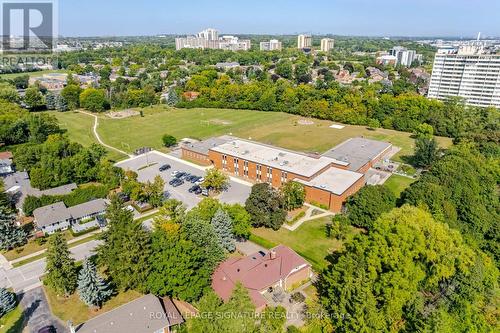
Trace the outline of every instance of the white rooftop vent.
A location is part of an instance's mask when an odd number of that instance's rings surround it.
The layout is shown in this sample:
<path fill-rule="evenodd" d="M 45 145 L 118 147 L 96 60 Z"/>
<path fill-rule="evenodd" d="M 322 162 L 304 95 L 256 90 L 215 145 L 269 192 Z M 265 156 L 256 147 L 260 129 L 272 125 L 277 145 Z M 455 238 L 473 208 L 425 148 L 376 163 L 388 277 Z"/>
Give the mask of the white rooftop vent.
<path fill-rule="evenodd" d="M 326 189 L 327 185 L 323 184 L 319 186 L 323 189 Z"/>

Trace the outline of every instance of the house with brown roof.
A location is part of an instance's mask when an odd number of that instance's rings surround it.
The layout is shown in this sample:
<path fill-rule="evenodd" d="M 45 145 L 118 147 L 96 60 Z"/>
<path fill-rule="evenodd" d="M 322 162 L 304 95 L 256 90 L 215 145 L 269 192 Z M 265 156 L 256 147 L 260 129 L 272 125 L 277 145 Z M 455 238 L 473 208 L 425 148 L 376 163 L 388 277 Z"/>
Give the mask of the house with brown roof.
<path fill-rule="evenodd" d="M 280 245 L 266 252 L 260 251 L 246 257 L 240 258 L 230 258 L 219 265 L 213 274 L 212 279 L 212 288 L 225 302 L 229 299 L 237 283 L 241 283 L 248 291 L 257 311 L 263 310 L 267 304 L 265 294 L 279 288 L 286 290 L 291 290 L 312 277 L 312 272 L 311 265 L 290 248 L 283 245 Z"/>

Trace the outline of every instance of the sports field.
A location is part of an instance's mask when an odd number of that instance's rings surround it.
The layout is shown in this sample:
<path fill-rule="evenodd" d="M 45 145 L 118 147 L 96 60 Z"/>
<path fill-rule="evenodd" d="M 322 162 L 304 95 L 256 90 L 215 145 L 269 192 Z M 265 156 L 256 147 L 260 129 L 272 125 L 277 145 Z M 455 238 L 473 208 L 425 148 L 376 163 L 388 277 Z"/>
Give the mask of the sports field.
<path fill-rule="evenodd" d="M 43 70 L 41 71 L 30 72 L 14 73 L 4 74 L 0 74 L 0 78 L 3 79 L 12 79 L 18 76 L 20 76 L 27 75 L 31 77 L 38 76 L 42 76 L 43 74 L 54 73 L 65 73 L 69 71 L 65 70 Z"/>
<path fill-rule="evenodd" d="M 359 136 L 392 142 L 393 144 L 402 148 L 396 158 L 413 153 L 414 140 L 407 133 L 384 129 L 370 130 L 363 126 L 355 126 L 347 125 L 342 129 L 334 129 L 329 127 L 334 122 L 314 119 L 310 120 L 314 124 L 302 125 L 302 117 L 285 113 L 222 109 L 172 109 L 161 105 L 142 109 L 144 117 L 138 116 L 122 119 L 112 119 L 100 114 L 98 133 L 104 142 L 125 151 L 131 152 L 136 148 L 146 146 L 157 148 L 162 146 L 161 137 L 165 134 L 170 134 L 179 139 L 187 137 L 201 139 L 224 134 L 230 134 L 243 138 L 247 138 L 295 150 L 309 152 L 323 152 L 349 138 Z M 96 142 L 91 133 L 92 121 L 89 116 L 73 112 L 65 113 L 53 112 L 74 139 L 83 143 Z M 451 140 L 447 138 L 438 138 L 440 145 L 444 147 L 451 145 Z"/>

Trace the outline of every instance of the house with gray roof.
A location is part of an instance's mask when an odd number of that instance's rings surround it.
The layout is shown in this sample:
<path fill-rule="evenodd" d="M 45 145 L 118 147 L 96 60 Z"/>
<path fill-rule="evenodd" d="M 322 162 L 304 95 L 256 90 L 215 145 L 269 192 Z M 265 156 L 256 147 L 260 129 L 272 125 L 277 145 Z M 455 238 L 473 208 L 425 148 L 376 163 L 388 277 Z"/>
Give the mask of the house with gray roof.
<path fill-rule="evenodd" d="M 104 199 L 96 199 L 74 206 L 68 208 L 62 201 L 49 205 L 35 209 L 33 213 L 34 217 L 34 222 L 38 230 L 43 232 L 45 234 L 51 234 L 60 230 L 65 230 L 74 225 L 78 226 L 76 232 L 80 232 L 87 228 L 82 227 L 82 221 L 89 220 L 88 222 L 87 229 L 91 227 L 97 226 L 98 224 L 95 220 L 103 216 L 105 213 L 108 201 Z"/>
<path fill-rule="evenodd" d="M 172 332 L 172 328 L 184 322 L 184 320 L 179 311 L 170 298 L 161 298 L 148 294 L 96 317 L 75 327 L 70 324 L 70 333 L 167 333 Z"/>

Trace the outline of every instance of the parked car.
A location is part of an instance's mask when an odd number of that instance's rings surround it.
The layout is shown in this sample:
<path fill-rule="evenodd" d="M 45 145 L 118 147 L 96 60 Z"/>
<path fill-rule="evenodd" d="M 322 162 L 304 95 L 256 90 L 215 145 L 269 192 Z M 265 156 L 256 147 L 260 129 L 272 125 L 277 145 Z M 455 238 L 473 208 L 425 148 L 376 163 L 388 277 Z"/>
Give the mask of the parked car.
<path fill-rule="evenodd" d="M 184 182 L 184 181 L 180 179 L 176 179 L 178 180 L 176 181 L 172 184 L 170 184 L 174 187 L 177 187 L 185 183 Z"/>
<path fill-rule="evenodd" d="M 181 176 L 182 181 L 183 180 L 187 180 L 187 178 L 191 177 L 191 174 L 187 173 L 183 173 L 185 174 Z"/>
<path fill-rule="evenodd" d="M 200 190 L 200 186 L 198 185 L 194 185 L 190 187 L 188 191 L 190 193 L 192 193 L 198 190 L 199 188 Z"/>
<path fill-rule="evenodd" d="M 198 186 L 198 187 L 193 193 L 197 195 L 200 195 L 202 192 L 202 188 Z"/>
<path fill-rule="evenodd" d="M 165 200 L 169 199 L 171 195 L 168 191 L 164 191 L 163 194 L 163 199 Z"/>
<path fill-rule="evenodd" d="M 202 190 L 201 194 L 204 196 L 208 197 L 209 196 L 209 192 L 207 188 L 201 188 Z"/>
<path fill-rule="evenodd" d="M 163 164 L 165 165 L 160 166 L 159 171 L 162 172 L 170 169 L 172 167 L 168 164 Z"/>
<path fill-rule="evenodd" d="M 175 178 L 176 178 L 180 179 L 186 175 L 186 173 L 184 172 L 177 172 L 179 173 L 175 174 Z"/>
<path fill-rule="evenodd" d="M 178 171 L 173 171 L 171 174 L 172 177 L 174 177 L 180 172 Z"/>
<path fill-rule="evenodd" d="M 123 202 L 127 202 L 130 201 L 130 197 L 127 193 L 121 192 L 117 194 L 118 198 Z"/>
<path fill-rule="evenodd" d="M 199 177 L 197 181 L 195 183 L 199 185 L 201 185 L 204 181 L 205 180 L 204 177 Z"/>
<path fill-rule="evenodd" d="M 189 181 L 194 184 L 195 183 L 201 178 L 202 177 L 200 177 L 193 175 L 194 176 L 190 177 Z"/>

